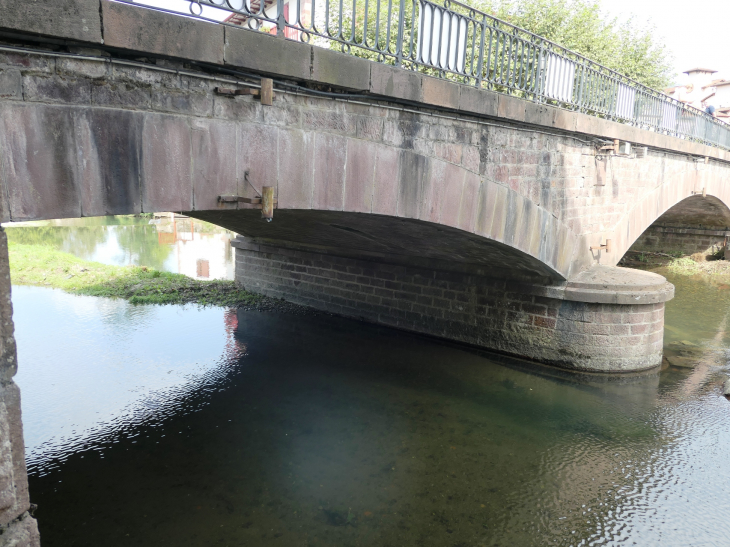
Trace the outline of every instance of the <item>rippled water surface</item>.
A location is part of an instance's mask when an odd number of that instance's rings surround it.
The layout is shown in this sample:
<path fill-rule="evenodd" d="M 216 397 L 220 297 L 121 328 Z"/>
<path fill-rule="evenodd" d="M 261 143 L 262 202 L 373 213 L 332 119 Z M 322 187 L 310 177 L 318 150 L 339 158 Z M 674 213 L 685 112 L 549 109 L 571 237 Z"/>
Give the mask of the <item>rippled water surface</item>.
<path fill-rule="evenodd" d="M 492 356 L 431 339 L 333 317 L 191 308 L 132 306 L 124 302 L 66 295 L 49 289 L 13 287 L 17 335 L 32 497 L 45 546 L 514 546 L 638 545 L 643 546 L 727 546 L 730 541 L 730 403 L 721 396 L 721 383 L 728 373 L 730 290 L 699 280 L 674 279 L 678 297 L 667 306 L 667 355 L 672 362 L 661 371 L 630 378 L 579 377 Z"/>

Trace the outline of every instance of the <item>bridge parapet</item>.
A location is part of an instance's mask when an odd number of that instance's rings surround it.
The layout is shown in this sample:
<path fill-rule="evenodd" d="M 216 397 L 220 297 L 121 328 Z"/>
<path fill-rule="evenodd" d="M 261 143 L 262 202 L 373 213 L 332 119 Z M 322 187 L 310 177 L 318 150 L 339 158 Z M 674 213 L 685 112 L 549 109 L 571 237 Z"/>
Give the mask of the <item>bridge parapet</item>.
<path fill-rule="evenodd" d="M 324 57 L 326 50 L 334 48 L 361 57 L 376 58 L 382 63 L 427 73 L 441 78 L 499 91 L 541 104 L 548 104 L 727 149 L 730 145 L 730 126 L 699 110 L 682 103 L 551 41 L 454 0 L 405 0 L 397 4 L 384 0 L 361 0 L 350 5 L 314 0 L 271 0 L 256 3 L 201 0 L 189 3 L 188 17 L 221 24 L 205 28 L 198 26 L 193 33 L 180 39 L 195 23 L 160 19 L 161 26 L 156 30 L 146 21 L 140 26 L 130 26 L 131 19 L 150 16 L 126 11 L 114 3 L 101 0 L 101 20 L 98 26 L 94 23 L 94 7 L 100 0 L 79 0 L 57 4 L 55 12 L 31 13 L 39 8 L 39 3 L 33 2 L 28 13 L 18 13 L 29 4 L 18 0 L 3 0 L 9 4 L 10 27 L 52 29 L 47 21 L 28 26 L 28 19 L 35 16 L 60 22 L 67 28 L 59 31 L 70 36 L 132 49 L 141 39 L 148 50 L 152 43 L 165 50 L 174 44 L 175 56 L 215 63 L 255 64 L 263 51 L 252 51 L 253 37 L 237 34 L 233 29 L 242 27 L 295 42 L 312 42 L 311 56 Z M 279 56 L 280 69 L 304 79 L 307 48 L 296 49 L 288 47 L 289 56 Z M 338 71 L 320 70 L 320 63 L 314 60 L 310 74 L 320 81 L 343 78 Z M 266 43 L 267 49 L 282 51 L 282 41 Z M 348 84 L 368 90 L 364 81 L 355 79 Z M 138 6 L 133 0 L 116 0 Z M 268 58 L 263 69 L 272 67 Z M 219 48 L 222 37 L 227 47 Z"/>
<path fill-rule="evenodd" d="M 349 42 L 340 29 L 331 35 L 316 28 L 315 18 L 306 23 L 297 15 L 276 18 L 280 38 L 234 25 L 210 23 L 199 18 L 174 15 L 121 0 L 42 0 L 29 3 L 16 0 L 0 0 L 3 16 L 0 31 L 34 33 L 58 39 L 199 62 L 248 69 L 305 82 L 315 82 L 368 93 L 483 116 L 497 117 L 702 156 L 730 159 L 730 154 L 718 147 L 730 147 L 730 126 L 633 81 L 544 39 L 453 1 L 449 7 L 412 0 L 414 9 L 433 9 L 452 21 L 469 20 L 468 27 L 509 42 L 507 61 L 489 60 L 501 50 L 481 42 L 459 50 L 467 59 L 483 49 L 481 73 L 470 63 L 435 58 L 421 46 L 404 43 L 394 52 L 392 43 L 374 49 L 385 59 L 400 59 L 394 67 L 297 41 L 284 39 L 283 28 L 305 29 L 297 36 L 326 35 L 328 41 Z M 253 19 L 274 21 L 264 13 L 247 13 L 245 1 L 238 14 Z M 448 80 L 408 70 L 399 66 L 421 67 Z M 511 50 L 519 45 L 533 54 L 522 58 Z M 348 51 L 366 48 L 353 42 L 343 44 Z M 447 46 L 434 36 L 430 48 Z M 457 83 L 456 79 L 473 82 L 476 86 Z M 388 20 L 396 30 L 401 23 Z M 521 84 L 517 75 L 525 74 Z"/>

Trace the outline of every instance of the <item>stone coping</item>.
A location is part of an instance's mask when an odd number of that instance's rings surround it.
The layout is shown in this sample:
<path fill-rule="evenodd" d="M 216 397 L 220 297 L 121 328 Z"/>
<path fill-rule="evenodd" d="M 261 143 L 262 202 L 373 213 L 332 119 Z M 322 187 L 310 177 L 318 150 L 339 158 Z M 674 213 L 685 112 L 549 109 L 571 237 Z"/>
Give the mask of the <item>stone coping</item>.
<path fill-rule="evenodd" d="M 107 47 L 148 55 L 195 61 L 241 69 L 302 82 L 319 82 L 339 89 L 366 92 L 377 98 L 390 98 L 471 115 L 607 139 L 617 139 L 637 145 L 730 162 L 730 152 L 713 147 L 603 119 L 473 87 L 370 61 L 307 44 L 285 40 L 267 34 L 170 14 L 139 6 L 105 0 L 39 0 L 29 3 L 16 0 L 0 0 L 0 30 L 20 32 L 90 44 L 102 44 Z"/>
<path fill-rule="evenodd" d="M 569 280 L 564 288 L 564 299 L 575 301 L 616 304 L 650 304 L 670 301 L 674 296 L 674 286 L 659 274 L 638 270 L 613 266 L 597 265 L 581 272 Z"/>

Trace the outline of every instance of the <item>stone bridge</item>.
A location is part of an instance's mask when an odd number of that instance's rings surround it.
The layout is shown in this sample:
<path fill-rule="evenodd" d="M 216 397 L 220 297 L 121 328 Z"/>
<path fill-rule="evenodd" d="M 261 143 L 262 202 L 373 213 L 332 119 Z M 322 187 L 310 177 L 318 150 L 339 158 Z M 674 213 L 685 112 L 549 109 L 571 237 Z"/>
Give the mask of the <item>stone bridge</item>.
<path fill-rule="evenodd" d="M 728 222 L 730 152 L 621 124 L 250 31 L 105 0 L 0 1 L 0 220 L 15 221 L 178 210 L 237 232 L 237 281 L 249 289 L 337 313 L 463 342 L 572 369 L 609 372 L 649 369 L 661 363 L 664 302 L 673 297 L 673 287 L 660 276 L 615 267 L 636 240 L 646 247 L 670 232 L 675 242 L 708 229 L 720 239 Z M 17 389 L 11 380 L 16 368 L 6 247 L 3 234 L 2 360 L 3 402 L 0 418 L 6 443 L 2 445 L 1 521 L 21 545 L 37 542 L 34 522 L 23 513 L 28 507 Z M 263 222 L 257 206 L 243 202 L 221 203 L 220 196 L 256 197 L 265 186 L 274 187 L 277 203 L 272 222 Z M 274 79 L 274 104 L 264 104 L 251 94 L 232 95 L 225 90 L 250 90 L 266 84 L 264 79 Z M 628 155 L 605 147 L 617 141 L 632 144 Z"/>

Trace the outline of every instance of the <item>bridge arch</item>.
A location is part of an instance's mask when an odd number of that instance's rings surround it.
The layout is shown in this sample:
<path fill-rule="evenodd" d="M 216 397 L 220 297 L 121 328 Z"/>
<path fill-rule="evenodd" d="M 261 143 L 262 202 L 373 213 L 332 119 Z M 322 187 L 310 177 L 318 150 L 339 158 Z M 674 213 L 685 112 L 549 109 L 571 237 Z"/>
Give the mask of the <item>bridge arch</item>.
<path fill-rule="evenodd" d="M 683 199 L 665 211 L 641 234 L 633 242 L 627 253 L 647 252 L 675 253 L 679 256 L 700 253 L 704 255 L 717 253 L 725 247 L 730 233 L 730 209 L 726 202 L 716 196 L 697 194 Z M 628 260 L 634 255 L 629 255 Z"/>
<path fill-rule="evenodd" d="M 0 100 L 0 183 L 3 187 L 2 220 L 20 220 L 161 211 L 181 211 L 240 232 L 241 275 L 257 273 L 260 290 L 296 297 L 309 282 L 309 303 L 347 314 L 480 345 L 568 367 L 590 370 L 633 370 L 655 366 L 660 358 L 662 305 L 673 293 L 663 278 L 611 269 L 633 240 L 664 211 L 706 181 L 708 194 L 716 180 L 730 171 L 730 154 L 704 145 L 427 76 L 244 30 L 193 22 L 143 8 L 100 0 L 101 10 L 114 11 L 114 18 L 100 18 L 104 39 L 82 57 L 62 51 L 0 53 L 0 65 L 19 82 L 17 93 Z M 264 224 L 250 204 L 219 201 L 222 195 L 252 198 L 265 186 L 275 187 L 278 201 L 273 223 Z M 371 308 L 352 304 L 368 290 L 356 270 L 392 285 L 379 288 Z M 275 101 L 264 106 L 248 92 L 267 76 L 274 77 Z M 605 152 L 607 138 L 649 147 L 642 155 Z M 196 43 L 205 38 L 207 55 L 169 44 Z M 641 331 L 623 326 L 626 313 L 648 323 Z M 145 32 L 128 33 L 139 25 Z"/>
<path fill-rule="evenodd" d="M 10 101 L 0 102 L 0 148 L 3 152 L 3 186 L 8 197 L 3 215 L 6 220 L 33 220 L 179 210 L 252 237 L 303 243 L 304 234 L 310 244 L 463 263 L 492 269 L 493 275 L 508 275 L 548 282 L 564 282 L 569 276 L 582 241 L 555 213 L 527 194 L 484 175 L 490 128 L 470 121 L 459 125 L 424 122 L 421 117 L 392 113 L 376 106 L 344 105 L 310 97 L 302 100 L 285 96 L 283 107 L 266 111 L 256 102 L 225 98 L 212 103 L 220 117 L 208 117 L 190 112 L 172 113 L 159 109 L 125 109 L 124 98 L 102 105 Z M 278 202 L 273 224 L 260 223 L 251 205 L 219 203 L 219 195 L 255 196 L 262 186 L 275 186 Z M 119 83 L 129 87 L 128 77 Z"/>
<path fill-rule="evenodd" d="M 613 260 L 617 263 L 635 242 L 654 225 L 668 225 L 685 228 L 705 228 L 718 229 L 730 227 L 730 189 L 724 181 L 727 180 L 727 172 L 719 166 L 706 166 L 690 160 L 693 164 L 685 172 L 666 177 L 663 183 L 647 194 L 622 218 L 614 232 L 617 244 Z"/>

